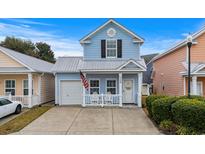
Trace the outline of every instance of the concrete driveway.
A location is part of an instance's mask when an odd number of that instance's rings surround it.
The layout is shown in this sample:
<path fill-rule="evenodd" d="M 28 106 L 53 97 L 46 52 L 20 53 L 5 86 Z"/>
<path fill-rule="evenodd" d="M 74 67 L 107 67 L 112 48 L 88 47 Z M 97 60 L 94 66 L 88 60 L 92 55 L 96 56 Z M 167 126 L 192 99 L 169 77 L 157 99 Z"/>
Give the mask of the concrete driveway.
<path fill-rule="evenodd" d="M 88 135 L 92 134 L 94 135 L 103 134 L 101 135 L 118 134 L 160 134 L 156 127 L 152 123 L 145 114 L 143 110 L 138 108 L 92 108 L 70 107 L 55 107 L 50 110 L 34 121 L 16 134 L 33 134 L 52 135 L 69 134 Z"/>

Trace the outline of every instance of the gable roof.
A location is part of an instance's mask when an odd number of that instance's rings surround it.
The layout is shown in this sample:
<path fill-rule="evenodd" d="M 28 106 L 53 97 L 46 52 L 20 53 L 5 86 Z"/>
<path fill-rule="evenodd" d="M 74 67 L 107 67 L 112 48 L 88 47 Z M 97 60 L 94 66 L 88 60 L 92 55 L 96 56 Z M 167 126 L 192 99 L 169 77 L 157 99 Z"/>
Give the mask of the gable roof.
<path fill-rule="evenodd" d="M 40 59 L 30 56 L 26 55 L 10 49 L 0 46 L 0 51 L 2 52 L 16 61 L 23 65 L 29 69 L 31 70 L 29 71 L 36 72 L 41 72 L 52 73 L 52 71 L 51 70 L 54 65 L 55 64 L 50 63 Z"/>
<path fill-rule="evenodd" d="M 177 44 L 170 48 L 168 50 L 161 54 L 155 57 L 152 61 L 154 61 L 168 54 L 173 52 L 182 47 L 186 45 L 187 41 L 186 39 L 185 39 L 181 41 L 177 43 Z M 203 28 L 196 32 L 191 35 L 193 38 L 193 40 L 205 33 L 205 27 L 203 27 Z M 197 44 L 197 42 L 192 42 L 195 44 Z"/>
<path fill-rule="evenodd" d="M 159 54 L 157 53 L 152 54 L 142 55 L 141 58 L 144 59 L 146 65 L 155 57 Z"/>
<path fill-rule="evenodd" d="M 191 74 L 197 74 L 201 72 L 199 71 L 202 71 L 205 67 L 205 63 L 191 63 Z M 185 71 L 180 73 L 184 74 L 182 75 L 187 75 L 188 71 L 188 64 L 186 62 L 182 62 L 182 64 L 185 69 Z"/>
<path fill-rule="evenodd" d="M 80 42 L 81 44 L 85 42 L 84 41 L 93 35 L 104 27 L 110 23 L 114 23 L 115 24 L 121 28 L 134 37 L 140 40 L 137 42 L 139 42 L 143 43 L 144 41 L 144 39 L 140 37 L 140 36 L 129 30 L 114 20 L 113 19 L 109 19 L 109 20 L 95 30 L 88 34 L 84 37 L 81 39 L 80 38 Z"/>
<path fill-rule="evenodd" d="M 129 60 L 118 68 L 118 70 L 122 70 L 122 69 L 130 64 L 134 64 L 136 66 L 140 69 L 144 71 L 146 71 L 146 66 L 144 60 L 140 60 L 138 61 L 131 59 Z"/>

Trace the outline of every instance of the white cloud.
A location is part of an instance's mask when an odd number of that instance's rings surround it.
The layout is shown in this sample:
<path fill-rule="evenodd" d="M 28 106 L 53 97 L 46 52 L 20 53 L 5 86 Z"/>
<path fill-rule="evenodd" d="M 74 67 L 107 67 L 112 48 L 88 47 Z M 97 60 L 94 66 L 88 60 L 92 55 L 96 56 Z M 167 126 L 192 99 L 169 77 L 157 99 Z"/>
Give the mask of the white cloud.
<path fill-rule="evenodd" d="M 9 18 L 11 19 L 3 19 L 6 20 L 18 23 L 23 24 L 37 25 L 47 26 L 51 26 L 52 24 L 45 23 L 41 22 L 34 21 L 27 19 L 13 19 Z"/>
<path fill-rule="evenodd" d="M 2 40 L 7 36 L 13 36 L 24 39 L 28 39 L 34 42 L 40 42 L 40 41 L 48 43 L 50 46 L 51 44 L 52 49 L 55 53 L 55 55 L 56 57 L 61 56 L 77 56 L 82 55 L 82 48 L 80 44 L 77 40 L 66 38 L 64 38 L 58 35 L 53 31 L 47 31 L 47 32 L 34 29 L 30 27 L 23 25 L 14 25 L 10 24 L 0 23 L 0 40 Z"/>
<path fill-rule="evenodd" d="M 188 33 L 182 33 L 181 35 L 185 37 L 186 37 L 190 34 Z"/>

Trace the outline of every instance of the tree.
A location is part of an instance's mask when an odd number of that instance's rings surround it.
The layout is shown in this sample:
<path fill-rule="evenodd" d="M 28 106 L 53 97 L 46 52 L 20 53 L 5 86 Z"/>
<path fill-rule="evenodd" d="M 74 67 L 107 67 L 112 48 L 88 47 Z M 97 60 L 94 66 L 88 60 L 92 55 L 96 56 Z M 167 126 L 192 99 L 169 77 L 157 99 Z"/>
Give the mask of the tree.
<path fill-rule="evenodd" d="M 51 49 L 51 46 L 43 42 L 37 42 L 35 45 L 37 49 L 38 56 L 39 58 L 44 60 L 47 61 L 54 63 L 55 62 L 54 53 Z"/>
<path fill-rule="evenodd" d="M 54 53 L 51 49 L 51 46 L 46 43 L 42 42 L 35 43 L 35 44 L 29 40 L 24 40 L 19 38 L 11 37 L 7 36 L 4 41 L 1 42 L 0 45 L 7 48 L 17 51 L 21 53 L 29 55 L 46 61 L 54 63 L 55 62 Z"/>
<path fill-rule="evenodd" d="M 34 55 L 35 57 L 35 46 L 31 41 L 27 40 L 19 39 L 21 38 L 9 37 L 7 36 L 4 41 L 1 42 L 0 45 L 7 48 L 20 52 L 26 54 L 30 55 Z"/>

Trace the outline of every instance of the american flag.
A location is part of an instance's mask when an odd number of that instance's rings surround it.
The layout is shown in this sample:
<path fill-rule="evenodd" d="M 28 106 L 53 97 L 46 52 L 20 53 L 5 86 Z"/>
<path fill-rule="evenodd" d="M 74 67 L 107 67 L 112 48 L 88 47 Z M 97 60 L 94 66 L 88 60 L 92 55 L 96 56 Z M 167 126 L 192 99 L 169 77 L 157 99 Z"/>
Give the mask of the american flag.
<path fill-rule="evenodd" d="M 89 86 L 89 84 L 86 78 L 80 70 L 80 77 L 84 87 L 85 87 L 86 90 L 88 90 Z"/>

